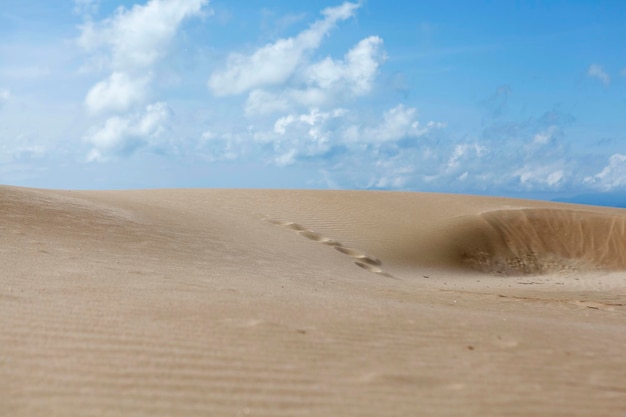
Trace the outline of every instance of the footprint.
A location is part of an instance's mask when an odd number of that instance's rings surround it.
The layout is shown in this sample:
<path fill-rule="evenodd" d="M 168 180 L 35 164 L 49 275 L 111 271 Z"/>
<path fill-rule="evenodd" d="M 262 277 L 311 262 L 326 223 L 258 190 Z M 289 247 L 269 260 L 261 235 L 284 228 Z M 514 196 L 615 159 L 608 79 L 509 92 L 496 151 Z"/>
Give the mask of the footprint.
<path fill-rule="evenodd" d="M 303 230 L 299 232 L 300 235 L 305 237 L 316 242 L 331 246 L 340 247 L 343 245 L 335 240 L 328 238 L 324 236 L 319 233 L 309 230 Z"/>
<path fill-rule="evenodd" d="M 336 250 L 347 255 L 358 259 L 365 263 L 372 265 L 382 265 L 382 263 L 379 259 L 361 252 L 355 249 L 340 246 L 335 248 Z"/>
<path fill-rule="evenodd" d="M 302 231 L 306 230 L 306 228 L 298 223 L 273 219 L 267 219 L 268 222 L 279 226 L 298 231 Z"/>
<path fill-rule="evenodd" d="M 390 278 L 397 279 L 399 278 L 397 278 L 378 267 L 373 265 L 357 261 L 353 263 L 361 268 L 374 273 Z"/>
<path fill-rule="evenodd" d="M 303 226 L 297 223 L 290 223 L 283 226 L 285 227 L 292 230 L 299 231 L 307 231 L 307 229 Z"/>

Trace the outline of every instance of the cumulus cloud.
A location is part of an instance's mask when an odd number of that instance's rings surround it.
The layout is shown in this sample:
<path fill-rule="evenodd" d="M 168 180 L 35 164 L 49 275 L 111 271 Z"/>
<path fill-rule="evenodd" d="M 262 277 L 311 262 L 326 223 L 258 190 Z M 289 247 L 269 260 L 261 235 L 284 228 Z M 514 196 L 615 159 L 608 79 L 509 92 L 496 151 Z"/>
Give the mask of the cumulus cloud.
<path fill-rule="evenodd" d="M 289 92 L 274 93 L 258 89 L 250 92 L 246 101 L 244 108 L 246 114 L 251 115 L 251 114 L 262 115 L 278 112 L 287 112 L 290 108 L 291 98 Z"/>
<path fill-rule="evenodd" d="M 453 152 L 446 163 L 445 172 L 451 172 L 465 167 L 461 164 L 470 158 L 481 158 L 486 152 L 486 148 L 478 143 L 469 144 L 465 143 L 455 145 Z M 468 175 L 467 170 L 460 175 L 465 179 Z"/>
<path fill-rule="evenodd" d="M 280 166 L 294 163 L 297 156 L 304 156 L 308 157 L 322 155 L 328 152 L 332 147 L 337 146 L 337 125 L 332 125 L 332 121 L 340 118 L 346 113 L 345 109 L 338 108 L 328 112 L 323 112 L 313 108 L 308 114 L 288 115 L 277 119 L 273 128 L 274 135 L 263 135 L 262 139 L 274 138 L 275 162 Z"/>
<path fill-rule="evenodd" d="M 321 59 L 314 57 L 323 40 L 338 23 L 355 15 L 361 3 L 346 2 L 339 6 L 327 8 L 322 11 L 323 17 L 292 38 L 285 38 L 263 46 L 247 55 L 238 53 L 230 54 L 224 67 L 212 73 L 207 83 L 208 87 L 216 97 L 248 93 L 243 108 L 248 117 L 266 116 L 270 114 L 289 113 L 314 109 L 331 109 L 368 94 L 373 90 L 375 80 L 381 65 L 386 58 L 383 48 L 383 40 L 377 36 L 370 36 L 361 40 L 352 47 L 340 59 L 328 56 Z"/>
<path fill-rule="evenodd" d="M 606 85 L 610 84 L 611 79 L 608 73 L 606 73 L 601 65 L 597 64 L 592 64 L 588 69 L 587 73 L 589 77 L 598 79 L 599 80 L 604 84 Z"/>
<path fill-rule="evenodd" d="M 332 155 L 348 151 L 355 155 L 360 155 L 364 158 L 378 158 L 381 147 L 398 147 L 400 143 L 409 139 L 416 139 L 438 129 L 443 128 L 445 124 L 434 122 L 420 123 L 417 117 L 417 110 L 400 104 L 383 112 L 376 118 L 368 118 L 355 111 L 341 107 L 325 110 L 314 108 L 302 113 L 290 113 L 277 118 L 270 130 L 253 131 L 254 143 L 238 144 L 245 146 L 268 145 L 271 160 L 278 165 L 289 165 L 300 160 Z M 232 150 L 233 146 L 221 146 L 220 149 Z M 219 142 L 219 136 L 211 135 L 211 139 Z M 232 135 L 227 140 L 232 141 Z"/>
<path fill-rule="evenodd" d="M 167 47 L 184 19 L 200 14 L 208 0 L 151 0 L 144 5 L 135 5 L 129 9 L 122 7 L 117 9 L 114 16 L 98 22 L 87 20 L 81 27 L 81 32 L 78 42 L 86 51 L 101 59 L 96 62 L 105 62 L 112 71 L 109 76 L 92 87 L 85 98 L 86 107 L 93 113 L 117 111 L 126 111 L 134 105 L 143 104 L 150 86 L 151 71 L 156 62 L 166 54 Z M 83 6 L 93 6 L 93 2 L 84 1 L 77 3 Z"/>
<path fill-rule="evenodd" d="M 608 163 L 600 172 L 595 175 L 584 178 L 584 183 L 588 184 L 594 187 L 599 188 L 603 191 L 611 191 L 622 187 L 626 187 L 626 155 L 624 154 L 616 153 L 611 156 Z"/>
<path fill-rule="evenodd" d="M 558 163 L 546 164 L 548 165 L 534 164 L 525 165 L 521 168 L 514 171 L 514 176 L 518 178 L 520 183 L 524 188 L 531 189 L 538 186 L 541 188 L 557 188 L 564 182 L 566 175 L 565 171 Z"/>
<path fill-rule="evenodd" d="M 98 22 L 91 21 L 87 12 L 97 6 L 98 1 L 76 0 L 75 6 L 87 19 L 80 28 L 81 32 L 78 43 L 100 63 L 105 63 L 101 67 L 111 71 L 109 76 L 95 84 L 88 92 L 85 98 L 85 105 L 92 115 L 99 115 L 107 118 L 87 132 L 84 139 L 94 146 L 88 157 L 89 161 L 104 160 L 112 153 L 127 153 L 146 145 L 156 147 L 162 140 L 170 117 L 172 113 L 168 105 L 161 101 L 146 105 L 146 101 L 151 94 L 153 75 L 157 62 L 164 57 L 168 50 L 168 46 L 176 34 L 179 27 L 185 19 L 200 15 L 208 0 L 149 0 L 145 5 L 135 5 L 130 8 L 118 7 L 113 16 Z"/>
<path fill-rule="evenodd" d="M 374 78 L 377 73 L 380 63 L 383 59 L 381 51 L 383 40 L 376 36 L 371 36 L 362 40 L 346 54 L 343 60 L 336 61 L 329 57 L 308 67 L 305 72 L 305 78 L 308 84 L 319 87 L 324 90 L 339 88 L 346 88 L 353 94 L 357 96 L 366 94 L 370 92 Z"/>
<path fill-rule="evenodd" d="M 160 138 L 167 129 L 167 123 L 171 114 L 171 110 L 163 101 L 148 105 L 144 110 L 125 117 L 114 116 L 107 119 L 102 126 L 93 129 L 83 138 L 94 147 L 88 156 L 88 161 L 98 161 L 105 160 L 109 154 L 130 152 L 140 147 L 148 145 L 158 146 Z"/>
<path fill-rule="evenodd" d="M 106 111 L 126 111 L 132 106 L 143 101 L 146 96 L 147 88 L 150 78 L 149 76 L 139 77 L 132 77 L 123 72 L 114 72 L 106 79 L 99 82 L 91 88 L 86 97 L 85 103 L 90 111 L 96 113 Z"/>
<path fill-rule="evenodd" d="M 167 46 L 175 34 L 182 21 L 186 18 L 200 14 L 203 7 L 209 0 L 151 0 L 144 5 L 135 5 L 128 10 L 122 6 L 117 9 L 114 16 L 99 22 L 86 21 L 80 28 L 81 32 L 78 42 L 84 49 L 92 53 L 100 52 L 105 54 L 110 65 L 113 70 L 124 71 L 144 69 L 152 65 L 163 56 Z"/>
<path fill-rule="evenodd" d="M 14 136 L 12 135 L 3 135 L 2 147 L 0 146 L 0 164 L 19 163 L 44 157 L 47 153 L 47 149 L 43 144 L 39 143 L 38 138 L 32 133 L 23 132 Z"/>
<path fill-rule="evenodd" d="M 315 63 L 304 65 L 301 71 L 291 77 L 290 85 L 285 87 L 278 93 L 273 93 L 261 90 L 257 90 L 251 92 L 246 103 L 246 110 L 247 114 L 262 113 L 270 113 L 272 109 L 286 109 L 297 105 L 310 108 L 334 105 L 337 100 L 348 99 L 366 95 L 371 91 L 379 68 L 385 57 L 382 47 L 383 40 L 376 36 L 372 36 L 362 40 L 350 50 L 346 54 L 343 59 L 335 60 L 329 57 Z M 258 105 L 259 91 L 264 95 L 266 108 Z"/>
<path fill-rule="evenodd" d="M 213 72 L 208 81 L 208 87 L 215 95 L 220 96 L 239 94 L 254 89 L 284 83 L 302 64 L 307 59 L 307 53 L 318 48 L 322 40 L 338 22 L 352 17 L 361 4 L 347 2 L 339 6 L 327 8 L 322 11 L 323 19 L 316 21 L 306 30 L 294 37 L 279 40 L 273 43 L 265 45 L 249 55 L 234 53 L 229 56 L 226 68 Z"/>
<path fill-rule="evenodd" d="M 357 126 L 353 126 L 349 134 L 351 138 L 357 141 L 378 142 L 383 142 L 396 141 L 408 138 L 415 138 L 423 135 L 432 129 L 443 127 L 443 124 L 430 121 L 423 127 L 417 119 L 417 109 L 400 104 L 384 112 L 382 122 L 376 126 L 361 129 Z"/>
<path fill-rule="evenodd" d="M 549 144 L 555 137 L 559 133 L 559 129 L 556 125 L 552 125 L 535 134 L 533 138 L 532 143 L 536 145 L 540 145 L 540 146 Z"/>
<path fill-rule="evenodd" d="M 308 113 L 287 115 L 276 120 L 273 128 L 274 140 L 281 143 L 281 149 L 287 147 L 290 155 L 289 161 L 293 161 L 297 155 L 313 156 L 327 153 L 332 149 L 343 148 L 355 150 L 362 150 L 368 147 L 394 143 L 407 139 L 419 137 L 443 125 L 433 122 L 428 122 L 423 127 L 417 119 L 416 109 L 399 105 L 384 112 L 380 120 L 376 124 L 359 118 L 355 113 L 343 108 L 336 108 L 330 111 L 321 111 L 315 108 Z"/>
<path fill-rule="evenodd" d="M 380 170 L 392 156 L 388 153 L 405 154 L 406 149 L 400 152 L 400 148 L 405 147 L 422 150 L 422 143 L 418 139 L 444 125 L 430 121 L 422 125 L 417 119 L 416 109 L 399 105 L 380 113 L 376 118 L 340 106 L 326 110 L 314 108 L 304 112 L 293 112 L 276 118 L 270 127 L 263 129 L 247 127 L 245 132 L 238 134 L 231 132 L 220 133 L 212 130 L 205 135 L 201 152 L 206 152 L 208 160 L 231 160 L 235 156 L 241 158 L 246 155 L 263 159 L 272 164 L 280 166 L 290 165 L 298 162 L 315 160 L 321 162 L 323 167 L 335 164 L 346 165 L 353 162 L 358 166 L 366 161 L 377 160 Z M 409 168 L 414 162 L 409 158 L 394 166 L 399 169 L 382 181 L 378 178 L 368 178 L 362 186 L 379 187 L 382 183 L 399 184 L 409 178 Z M 245 140 L 246 136 L 253 140 Z M 407 139 L 413 139 L 406 144 Z M 332 170 L 327 170 L 329 176 Z"/>

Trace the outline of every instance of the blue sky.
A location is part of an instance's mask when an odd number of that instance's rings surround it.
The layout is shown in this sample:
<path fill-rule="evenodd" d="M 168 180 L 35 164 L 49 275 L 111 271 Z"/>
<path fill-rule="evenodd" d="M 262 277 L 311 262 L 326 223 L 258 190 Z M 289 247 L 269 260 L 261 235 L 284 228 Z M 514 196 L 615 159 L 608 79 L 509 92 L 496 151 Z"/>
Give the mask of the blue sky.
<path fill-rule="evenodd" d="M 36 187 L 89 189 L 179 187 L 232 187 L 390 189 L 551 198 L 578 194 L 626 192 L 626 3 L 622 1 L 435 1 L 401 2 L 380 1 L 186 0 L 116 1 L 112 0 L 36 1 L 4 0 L 0 13 L 0 183 Z"/>

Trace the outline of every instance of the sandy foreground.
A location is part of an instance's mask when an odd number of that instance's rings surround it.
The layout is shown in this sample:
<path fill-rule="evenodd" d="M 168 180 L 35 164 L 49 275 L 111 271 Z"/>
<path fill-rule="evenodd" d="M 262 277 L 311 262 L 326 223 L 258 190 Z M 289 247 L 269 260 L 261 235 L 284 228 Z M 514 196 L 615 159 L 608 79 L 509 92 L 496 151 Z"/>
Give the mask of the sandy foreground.
<path fill-rule="evenodd" d="M 428 416 L 626 416 L 626 210 L 508 199 L 420 193 L 337 191 L 218 190 L 58 191 L 0 187 L 0 416 Z"/>

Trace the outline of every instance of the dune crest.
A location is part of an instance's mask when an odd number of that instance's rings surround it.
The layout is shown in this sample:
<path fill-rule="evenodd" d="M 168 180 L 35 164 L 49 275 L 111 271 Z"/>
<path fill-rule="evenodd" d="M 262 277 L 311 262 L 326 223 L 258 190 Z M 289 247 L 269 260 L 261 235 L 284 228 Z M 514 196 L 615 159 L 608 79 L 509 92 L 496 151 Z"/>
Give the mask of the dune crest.
<path fill-rule="evenodd" d="M 484 272 L 512 275 L 550 273 L 571 270 L 626 270 L 626 217 L 608 214 L 576 210 L 541 208 L 496 210 L 470 216 L 464 216 L 451 234 L 453 255 L 459 265 Z"/>

